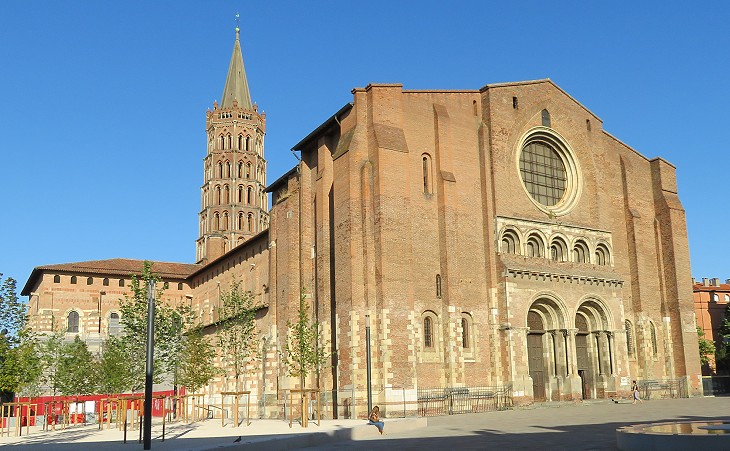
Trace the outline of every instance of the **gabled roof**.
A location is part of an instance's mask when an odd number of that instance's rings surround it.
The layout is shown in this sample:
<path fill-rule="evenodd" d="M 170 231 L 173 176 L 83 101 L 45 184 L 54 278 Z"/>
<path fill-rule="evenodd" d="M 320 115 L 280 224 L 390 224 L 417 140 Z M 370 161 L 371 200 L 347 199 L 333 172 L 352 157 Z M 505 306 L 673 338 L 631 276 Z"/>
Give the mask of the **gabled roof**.
<path fill-rule="evenodd" d="M 87 261 L 39 266 L 34 268 L 20 295 L 29 295 L 33 285 L 43 272 L 86 274 L 92 273 L 127 277 L 133 274 L 140 274 L 145 260 L 115 258 L 115 259 Z M 152 271 L 164 279 L 186 279 L 203 265 L 168 262 L 151 261 L 152 265 Z"/>
<path fill-rule="evenodd" d="M 239 108 L 248 109 L 252 109 L 252 103 L 241 51 L 239 36 L 240 30 L 236 27 L 236 35 L 233 52 L 221 100 L 221 108 L 232 108 L 234 100 L 237 100 Z"/>

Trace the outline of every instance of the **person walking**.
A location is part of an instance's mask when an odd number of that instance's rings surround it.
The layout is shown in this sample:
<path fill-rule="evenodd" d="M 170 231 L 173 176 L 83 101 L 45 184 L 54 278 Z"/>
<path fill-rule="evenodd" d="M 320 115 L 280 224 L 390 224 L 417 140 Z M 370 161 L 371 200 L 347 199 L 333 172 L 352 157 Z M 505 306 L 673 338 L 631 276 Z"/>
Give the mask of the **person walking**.
<path fill-rule="evenodd" d="M 639 394 L 639 390 L 637 382 L 634 380 L 632 383 L 633 403 L 631 404 L 636 404 L 638 400 L 641 404 L 644 401 L 640 398 Z"/>
<path fill-rule="evenodd" d="M 384 423 L 379 417 L 379 406 L 374 406 L 368 418 L 369 422 L 368 424 L 375 425 L 378 429 L 381 435 L 385 434 L 384 433 Z"/>

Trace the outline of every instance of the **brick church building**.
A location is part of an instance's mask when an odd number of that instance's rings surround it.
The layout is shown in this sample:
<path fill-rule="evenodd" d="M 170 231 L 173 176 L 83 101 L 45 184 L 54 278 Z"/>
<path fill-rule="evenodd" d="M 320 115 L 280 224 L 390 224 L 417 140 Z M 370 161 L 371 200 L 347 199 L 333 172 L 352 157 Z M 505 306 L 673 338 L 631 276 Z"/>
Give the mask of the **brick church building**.
<path fill-rule="evenodd" d="M 661 158 L 648 159 L 603 130 L 601 119 L 548 79 L 491 85 L 469 91 L 405 90 L 401 84 L 374 84 L 352 90 L 353 99 L 293 147 L 302 161 L 268 186 L 264 153 L 266 118 L 251 101 L 237 33 L 222 100 L 206 113 L 207 140 L 196 264 L 155 262 L 153 268 L 166 282 L 165 299 L 192 305 L 205 325 L 216 321 L 216 303 L 235 277 L 265 306 L 256 317 L 263 355 L 245 383 L 270 417 L 280 415 L 286 390 L 299 385 L 279 363 L 288 319 L 296 318 L 300 289 L 306 292 L 333 353 L 332 366 L 306 384 L 320 387 L 341 413 L 347 401 L 345 394 L 366 388 L 366 314 L 371 320 L 372 391 L 376 405 L 407 404 L 414 411 L 419 387 L 509 386 L 515 402 L 591 399 L 627 395 L 631 380 L 684 380 L 691 396 L 698 394 L 701 382 L 684 211 L 677 193 L 675 167 Z M 115 259 L 35 267 L 25 287 L 32 323 L 38 331 L 48 331 L 53 317 L 68 333 L 96 343 L 120 331 L 117 301 L 129 288 L 129 275 L 141 271 L 142 261 Z M 206 390 L 212 399 L 227 386 L 228 377 L 219 377 Z"/>

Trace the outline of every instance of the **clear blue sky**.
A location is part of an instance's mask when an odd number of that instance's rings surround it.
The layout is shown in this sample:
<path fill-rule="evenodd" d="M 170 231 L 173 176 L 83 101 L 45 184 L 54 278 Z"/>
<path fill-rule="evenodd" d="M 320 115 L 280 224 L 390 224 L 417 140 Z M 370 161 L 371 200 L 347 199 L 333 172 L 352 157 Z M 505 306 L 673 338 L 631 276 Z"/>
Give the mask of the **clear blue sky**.
<path fill-rule="evenodd" d="M 374 82 L 399 82 L 407 89 L 477 89 L 489 83 L 550 78 L 602 119 L 606 130 L 651 159 L 659 155 L 677 166 L 680 196 L 687 213 L 693 276 L 730 278 L 727 181 L 730 156 L 726 136 L 730 103 L 730 10 L 725 2 L 607 2 L 367 1 L 258 2 L 244 1 L 55 1 L 5 0 L 0 3 L 0 186 L 2 199 L 0 272 L 16 279 L 22 288 L 34 266 L 115 257 L 184 262 L 194 262 L 205 140 L 205 110 L 220 98 L 233 46 L 235 13 L 240 10 L 244 59 L 253 99 L 267 114 L 266 156 L 270 183 L 296 164 L 289 149 L 352 98 L 350 90 Z"/>

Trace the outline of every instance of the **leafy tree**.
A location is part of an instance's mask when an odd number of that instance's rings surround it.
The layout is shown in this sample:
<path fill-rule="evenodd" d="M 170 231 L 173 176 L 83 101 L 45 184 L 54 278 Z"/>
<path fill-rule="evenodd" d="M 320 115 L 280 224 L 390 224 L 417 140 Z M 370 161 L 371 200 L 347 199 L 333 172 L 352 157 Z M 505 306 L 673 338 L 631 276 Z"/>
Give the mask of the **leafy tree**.
<path fill-rule="evenodd" d="M 310 319 L 309 305 L 306 299 L 307 296 L 303 288 L 300 294 L 299 312 L 297 322 L 287 321 L 288 334 L 286 343 L 282 354 L 283 362 L 290 376 L 299 378 L 302 389 L 308 375 L 315 371 L 320 371 L 326 364 L 330 356 L 325 350 L 327 344 L 320 332 L 319 323 Z"/>
<path fill-rule="evenodd" d="M 41 385 L 48 387 L 54 397 L 57 394 L 59 389 L 59 379 L 60 371 L 59 367 L 63 349 L 64 332 L 55 330 L 55 322 L 52 321 L 52 332 L 46 336 L 46 338 L 39 343 L 38 352 L 42 373 L 40 381 Z"/>
<path fill-rule="evenodd" d="M 726 373 L 730 372 L 730 305 L 729 303 L 724 312 L 724 317 L 719 330 L 719 336 L 717 337 L 716 348 L 716 365 L 718 373 Z"/>
<path fill-rule="evenodd" d="M 215 350 L 207 337 L 203 336 L 199 331 L 195 330 L 188 334 L 184 342 L 184 347 L 180 357 L 180 364 L 177 382 L 186 387 L 194 393 L 200 388 L 208 384 L 212 378 L 219 374 L 219 370 L 214 367 L 213 362 L 216 354 Z"/>
<path fill-rule="evenodd" d="M 122 393 L 130 389 L 133 385 L 133 375 L 130 355 L 128 349 L 120 338 L 110 336 L 103 345 L 102 352 L 100 357 L 98 371 L 99 381 L 98 388 L 101 393 Z"/>
<path fill-rule="evenodd" d="M 56 377 L 59 390 L 64 395 L 86 395 L 96 392 L 97 368 L 96 362 L 94 359 L 85 342 L 80 339 L 78 334 L 71 343 L 67 343 L 62 346 Z"/>
<path fill-rule="evenodd" d="M 156 287 L 162 287 L 160 277 L 152 271 L 152 263 L 145 260 L 140 277 L 132 275 L 131 295 L 126 295 L 120 302 L 121 322 L 124 327 L 125 333 L 122 338 L 122 343 L 128 352 L 132 384 L 131 388 L 136 391 L 144 387 L 145 378 L 147 321 L 147 298 L 148 286 L 154 282 Z M 179 365 L 179 356 L 183 349 L 184 343 L 184 334 L 191 326 L 194 320 L 194 315 L 191 309 L 185 305 L 171 306 L 161 300 L 164 289 L 155 289 L 154 346 L 154 359 L 153 378 L 155 382 L 160 383 L 163 376 L 167 374 L 173 377 Z"/>
<path fill-rule="evenodd" d="M 27 317 L 25 313 L 25 306 L 17 296 L 16 281 L 11 278 L 2 279 L 2 274 L 0 275 L 0 391 L 5 399 L 11 398 L 12 394 L 20 391 L 31 392 L 33 386 L 37 384 L 41 371 L 40 361 L 37 355 L 37 342 L 34 335 L 27 329 Z"/>
<path fill-rule="evenodd" d="M 703 366 L 708 365 L 710 361 L 709 356 L 715 354 L 715 344 L 710 340 L 704 339 L 704 332 L 701 327 L 697 326 L 698 339 L 700 359 Z"/>
<path fill-rule="evenodd" d="M 218 337 L 224 366 L 235 375 L 235 391 L 240 391 L 240 377 L 247 373 L 247 367 L 250 363 L 258 358 L 257 333 L 255 326 L 255 318 L 257 307 L 254 303 L 254 296 L 249 292 L 242 289 L 239 281 L 234 280 L 230 290 L 221 294 L 221 306 L 219 310 L 220 326 L 218 332 Z"/>

